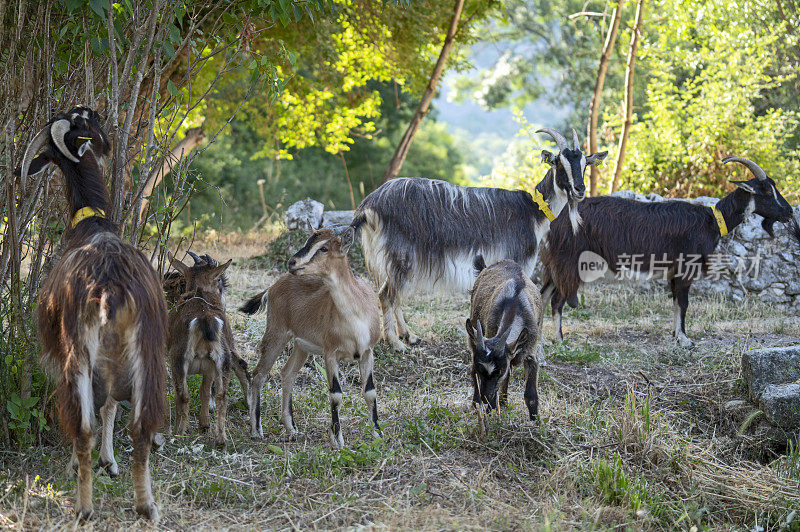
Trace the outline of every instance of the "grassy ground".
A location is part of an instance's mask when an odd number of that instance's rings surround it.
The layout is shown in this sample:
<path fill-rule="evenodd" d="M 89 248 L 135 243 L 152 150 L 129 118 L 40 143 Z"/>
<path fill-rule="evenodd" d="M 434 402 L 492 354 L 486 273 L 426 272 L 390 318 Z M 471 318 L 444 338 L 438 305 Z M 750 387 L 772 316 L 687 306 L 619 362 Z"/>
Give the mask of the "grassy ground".
<path fill-rule="evenodd" d="M 800 453 L 777 454 L 750 429 L 728 413 L 725 404 L 744 396 L 739 363 L 743 350 L 796 343 L 800 328 L 798 318 L 754 301 L 734 302 L 694 294 L 689 309 L 689 335 L 699 344 L 692 351 L 674 347 L 670 334 L 672 305 L 661 286 L 591 285 L 585 292 L 585 305 L 565 315 L 566 344 L 555 345 L 550 321 L 545 322 L 544 349 L 548 360 L 540 379 L 542 425 L 527 424 L 521 393 L 521 369 L 512 374 L 508 409 L 490 419 L 486 436 L 480 434 L 469 403 L 468 358 L 463 322 L 468 313 L 468 297 L 420 297 L 405 304 L 407 320 L 424 339 L 409 355 L 396 354 L 382 344 L 377 349 L 376 372 L 379 410 L 385 438 L 371 439 L 355 367 L 344 367 L 342 422 L 347 449 L 333 452 L 327 442 L 326 429 L 331 419 L 321 360 L 311 359 L 298 381 L 293 404 L 301 437 L 295 442 L 283 442 L 279 411 L 279 360 L 262 397 L 265 440 L 250 441 L 241 389 L 233 383 L 228 446 L 223 452 L 210 448 L 208 437 L 196 434 L 197 401 L 193 406 L 193 429 L 188 437 L 167 436 L 167 445 L 153 456 L 154 486 L 162 517 L 155 528 L 304 529 L 354 528 L 475 529 L 741 529 L 799 527 L 794 509 L 800 508 Z M 72 528 L 75 483 L 63 474 L 70 450 L 60 441 L 22 451 L 0 450 L 0 528 Z M 229 311 L 241 353 L 253 367 L 264 317 L 249 318 L 235 311 L 242 300 L 269 285 L 278 271 L 265 269 L 281 265 L 295 242 L 283 240 L 272 246 L 273 256 L 246 259 L 264 252 L 261 241 L 227 241 L 193 249 L 212 252 L 218 259 L 237 258 L 230 274 Z M 103 530 L 146 525 L 134 516 L 130 468 L 131 443 L 124 430 L 125 413 L 118 424 L 116 452 L 122 475 L 113 481 L 98 473 L 95 485 L 95 517 L 90 526 Z"/>

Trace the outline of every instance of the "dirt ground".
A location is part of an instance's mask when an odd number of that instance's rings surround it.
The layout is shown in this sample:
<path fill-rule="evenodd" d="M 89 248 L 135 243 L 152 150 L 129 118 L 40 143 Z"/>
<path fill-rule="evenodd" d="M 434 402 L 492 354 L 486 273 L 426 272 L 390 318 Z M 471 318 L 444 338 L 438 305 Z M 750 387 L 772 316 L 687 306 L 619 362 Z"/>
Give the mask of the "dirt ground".
<path fill-rule="evenodd" d="M 310 359 L 295 387 L 294 410 L 301 435 L 296 442 L 286 442 L 278 419 L 281 359 L 276 363 L 261 399 L 265 439 L 251 442 L 240 385 L 232 381 L 228 447 L 222 451 L 211 448 L 209 436 L 197 434 L 198 399 L 193 400 L 191 431 L 185 438 L 166 433 L 167 444 L 152 456 L 154 488 L 162 516 L 155 529 L 329 529 L 333 528 L 591 530 L 620 529 L 715 530 L 800 529 L 800 453 L 795 445 L 777 445 L 755 429 L 759 415 L 753 406 L 736 418 L 725 405 L 745 396 L 739 361 L 745 350 L 798 343 L 800 320 L 781 309 L 751 300 L 740 302 L 696 294 L 691 295 L 687 331 L 697 345 L 692 351 L 675 346 L 670 333 L 672 304 L 660 285 L 593 284 L 584 291 L 583 305 L 564 314 L 565 344 L 555 344 L 551 320 L 544 321 L 543 344 L 547 362 L 540 374 L 541 425 L 529 424 L 521 396 L 522 369 L 512 373 L 508 408 L 489 418 L 487 433 L 482 435 L 470 404 L 469 357 L 463 323 L 468 313 L 468 296 L 420 296 L 405 304 L 406 319 L 423 340 L 407 354 L 395 353 L 382 343 L 377 347 L 375 376 L 383 438 L 371 439 L 355 366 L 343 365 L 344 400 L 341 412 L 346 448 L 335 452 L 328 444 L 329 405 L 321 359 Z M 61 439 L 22 451 L 0 450 L 0 526 L 17 529 L 72 528 L 75 481 L 63 474 L 71 451 Z M 245 298 L 267 287 L 280 272 L 291 242 L 271 246 L 273 256 L 250 258 L 264 253 L 264 239 L 211 239 L 192 248 L 222 259 L 235 258 L 229 273 L 228 311 L 241 355 L 254 367 L 265 317 L 248 317 L 235 310 Z M 130 469 L 131 443 L 125 430 L 126 411 L 117 423 L 116 452 L 122 474 L 115 480 L 97 473 L 94 487 L 95 517 L 87 526 L 101 530 L 149 526 L 135 516 Z"/>

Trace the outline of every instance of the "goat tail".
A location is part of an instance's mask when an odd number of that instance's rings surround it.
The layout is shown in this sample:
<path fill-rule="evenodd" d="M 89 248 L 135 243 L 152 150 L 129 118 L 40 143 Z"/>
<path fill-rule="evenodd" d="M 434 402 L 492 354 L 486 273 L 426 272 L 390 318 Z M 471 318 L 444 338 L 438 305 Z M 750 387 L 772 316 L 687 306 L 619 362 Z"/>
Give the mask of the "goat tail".
<path fill-rule="evenodd" d="M 242 312 L 249 315 L 253 315 L 266 309 L 267 305 L 267 300 L 268 290 L 265 290 L 247 300 L 239 309 Z"/>
<path fill-rule="evenodd" d="M 203 316 L 193 319 L 190 325 L 190 329 L 194 329 L 199 331 L 205 341 L 210 342 L 215 342 L 219 336 L 222 326 L 222 321 L 218 318 L 213 316 L 203 315 Z"/>
<path fill-rule="evenodd" d="M 127 349 L 135 362 L 133 368 L 132 412 L 131 425 L 134 429 L 138 427 L 143 435 L 151 435 L 163 427 L 168 410 L 166 400 L 166 368 L 164 360 L 166 332 L 166 304 L 163 296 L 159 298 L 150 298 L 144 302 L 140 300 L 137 307 L 141 309 L 138 318 L 139 324 L 138 331 L 129 337 Z"/>

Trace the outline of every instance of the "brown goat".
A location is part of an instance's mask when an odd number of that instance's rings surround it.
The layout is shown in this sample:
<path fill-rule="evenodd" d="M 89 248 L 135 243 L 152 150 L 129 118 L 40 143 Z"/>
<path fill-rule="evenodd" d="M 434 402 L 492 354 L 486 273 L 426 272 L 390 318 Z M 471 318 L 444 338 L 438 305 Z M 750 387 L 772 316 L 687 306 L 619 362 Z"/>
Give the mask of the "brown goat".
<path fill-rule="evenodd" d="M 260 345 L 261 356 L 253 374 L 249 403 L 252 438 L 263 437 L 260 417 L 260 391 L 272 366 L 289 340 L 295 338 L 294 350 L 282 370 L 282 419 L 290 438 L 294 439 L 297 432 L 292 410 L 292 386 L 311 352 L 324 356 L 331 405 L 332 419 L 330 438 L 334 449 L 344 446 L 339 420 L 341 393 L 338 365 L 341 360 L 358 360 L 363 394 L 373 426 L 373 436 L 377 437 L 379 430 L 373 372 L 373 346 L 381 339 L 377 297 L 369 285 L 353 275 L 347 260 L 347 253 L 354 240 L 354 229 L 350 226 L 338 237 L 332 229 L 321 229 L 313 233 L 304 246 L 288 261 L 289 273 L 279 277 L 271 287 L 247 301 L 240 310 L 250 315 L 267 308 L 267 327 Z"/>
<path fill-rule="evenodd" d="M 157 274 L 143 254 L 120 238 L 117 226 L 105 216 L 111 205 L 103 179 L 100 161 L 111 149 L 96 112 L 82 106 L 53 118 L 36 137 L 25 153 L 20 173 L 23 186 L 30 168 L 36 174 L 52 163 L 60 168 L 64 176 L 71 221 L 65 235 L 66 249 L 40 289 L 38 304 L 38 323 L 42 344 L 41 363 L 57 381 L 56 400 L 60 425 L 73 443 L 73 456 L 78 463 L 77 502 L 75 506 L 79 520 L 88 519 L 93 513 L 91 452 L 93 447 L 94 404 L 103 404 L 100 413 L 103 419 L 102 440 L 99 462 L 113 477 L 119 473 L 113 452 L 113 429 L 118 401 L 129 400 L 131 404 L 130 431 L 133 444 L 133 475 L 137 513 L 154 520 L 158 514 L 152 492 L 149 457 L 153 435 L 162 423 L 165 412 L 165 366 L 163 357 L 165 339 L 166 305 Z"/>
<path fill-rule="evenodd" d="M 510 260 L 503 260 L 487 268 L 481 255 L 474 260 L 474 269 L 480 272 L 472 290 L 471 303 L 471 317 L 465 321 L 472 358 L 471 376 L 473 387 L 473 403 L 477 406 L 485 403 L 490 409 L 507 404 L 508 382 L 511 368 L 524 363 L 526 378 L 524 397 L 531 421 L 538 418 L 538 372 L 537 345 L 540 335 L 543 311 L 539 289 L 524 272 L 519 264 Z"/>
<path fill-rule="evenodd" d="M 188 374 L 199 374 L 203 376 L 201 388 L 201 407 L 199 425 L 201 432 L 210 427 L 210 406 L 212 391 L 216 394 L 216 415 L 217 419 L 215 445 L 224 447 L 226 442 L 227 397 L 231 367 L 236 371 L 242 385 L 245 399 L 248 395 L 249 381 L 245 362 L 237 355 L 233 336 L 224 307 L 224 273 L 232 261 L 219 265 L 209 257 L 204 262 L 193 254 L 195 265 L 190 267 L 170 255 L 170 259 L 185 281 L 185 290 L 169 313 L 169 330 L 167 347 L 171 362 L 176 395 L 176 433 L 183 435 L 188 428 L 189 398 L 187 380 Z"/>

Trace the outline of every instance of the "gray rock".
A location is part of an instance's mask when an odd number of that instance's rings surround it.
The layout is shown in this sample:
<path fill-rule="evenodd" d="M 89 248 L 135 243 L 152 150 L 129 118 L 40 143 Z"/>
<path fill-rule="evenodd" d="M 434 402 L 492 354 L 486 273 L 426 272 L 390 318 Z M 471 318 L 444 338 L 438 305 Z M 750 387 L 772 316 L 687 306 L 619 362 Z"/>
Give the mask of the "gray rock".
<path fill-rule="evenodd" d="M 800 383 L 793 383 L 791 384 L 771 384 L 767 386 L 761 396 L 759 403 L 759 407 L 764 413 L 767 419 L 774 425 L 789 429 L 794 429 L 800 426 Z"/>
<path fill-rule="evenodd" d="M 298 230 L 310 232 L 319 228 L 322 221 L 324 208 L 323 204 L 317 201 L 307 198 L 307 199 L 296 202 L 287 209 L 285 215 L 285 224 L 288 230 Z"/>
<path fill-rule="evenodd" d="M 344 226 L 348 225 L 352 222 L 354 213 L 356 211 L 350 210 L 345 211 L 326 211 L 323 216 L 322 223 L 322 227 L 327 227 Z"/>
<path fill-rule="evenodd" d="M 745 352 L 742 356 L 742 373 L 748 389 L 749 398 L 756 403 L 768 385 L 792 383 L 800 379 L 800 345 L 775 348 L 769 348 Z"/>

